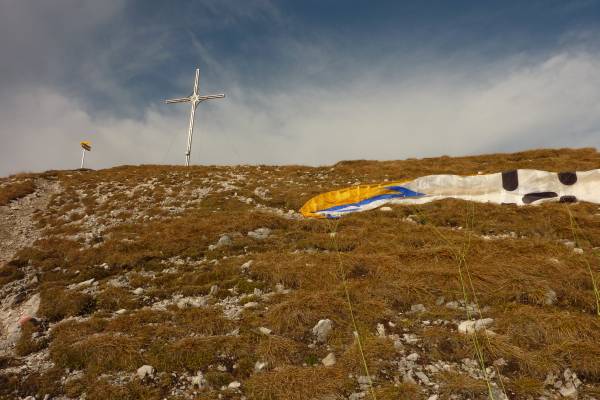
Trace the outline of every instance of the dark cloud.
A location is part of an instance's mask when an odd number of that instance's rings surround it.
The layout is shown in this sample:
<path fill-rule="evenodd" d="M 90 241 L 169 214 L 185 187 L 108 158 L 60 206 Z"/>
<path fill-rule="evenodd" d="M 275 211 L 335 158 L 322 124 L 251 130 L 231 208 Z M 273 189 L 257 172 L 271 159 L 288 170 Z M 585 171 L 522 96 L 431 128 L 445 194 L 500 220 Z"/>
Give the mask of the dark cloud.
<path fill-rule="evenodd" d="M 529 51 L 491 52 L 490 40 L 442 52 L 446 42 L 428 42 L 430 46 L 407 45 L 403 37 L 391 35 L 389 28 L 369 47 L 360 36 L 341 39 L 329 26 L 313 27 L 294 14 L 287 3 L 221 1 L 180 2 L 176 8 L 166 2 L 84 1 L 56 0 L 49 2 L 6 0 L 0 3 L 0 102 L 0 175 L 22 171 L 78 167 L 80 140 L 91 139 L 94 149 L 87 159 L 92 168 L 141 163 L 182 163 L 189 109 L 187 105 L 163 105 L 160 100 L 189 94 L 195 65 L 202 66 L 202 91 L 225 91 L 228 98 L 200 105 L 192 161 L 207 163 L 289 163 L 322 164 L 353 158 L 389 159 L 406 157 L 518 150 L 533 147 L 598 145 L 600 65 L 594 30 L 577 26 L 553 33 L 558 38 L 553 45 Z M 356 48 L 348 45 L 355 38 Z"/>

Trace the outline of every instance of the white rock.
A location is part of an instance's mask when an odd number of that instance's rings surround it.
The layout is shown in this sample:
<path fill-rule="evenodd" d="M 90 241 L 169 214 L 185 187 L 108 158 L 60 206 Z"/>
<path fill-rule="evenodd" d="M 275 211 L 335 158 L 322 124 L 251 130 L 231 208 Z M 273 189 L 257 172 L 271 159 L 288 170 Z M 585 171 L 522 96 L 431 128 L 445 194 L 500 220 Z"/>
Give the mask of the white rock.
<path fill-rule="evenodd" d="M 584 252 L 584 250 L 580 248 L 574 248 L 573 251 L 574 253 L 579 254 L 583 254 Z"/>
<path fill-rule="evenodd" d="M 411 308 L 410 312 L 415 313 L 421 312 L 425 312 L 426 310 L 425 306 L 422 304 L 415 304 L 411 306 Z"/>
<path fill-rule="evenodd" d="M 458 331 L 463 334 L 471 334 L 478 331 L 483 330 L 490 326 L 494 321 L 492 318 L 485 318 L 483 319 L 462 321 L 458 326 Z"/>
<path fill-rule="evenodd" d="M 414 334 L 412 333 L 404 333 L 403 336 L 404 341 L 409 344 L 414 344 L 418 342 L 419 342 L 420 339 Z"/>
<path fill-rule="evenodd" d="M 233 389 L 237 389 L 241 387 L 241 383 L 238 381 L 234 381 L 230 383 L 229 382 L 228 388 Z"/>
<path fill-rule="evenodd" d="M 232 239 L 227 235 L 222 235 L 219 239 L 216 245 L 217 248 L 221 247 L 228 246 L 232 245 Z"/>
<path fill-rule="evenodd" d="M 272 330 L 268 328 L 264 327 L 259 327 L 258 329 L 260 333 L 267 336 L 271 334 Z"/>
<path fill-rule="evenodd" d="M 385 207 L 380 207 L 379 210 L 381 211 L 388 212 L 392 211 L 392 208 L 387 206 L 383 206 Z"/>
<path fill-rule="evenodd" d="M 319 320 L 317 324 L 313 327 L 312 332 L 315 336 L 318 343 L 325 343 L 331 332 L 333 327 L 333 322 L 328 319 L 322 319 L 324 320 Z"/>
<path fill-rule="evenodd" d="M 578 392 L 574 385 L 573 384 L 569 382 L 568 384 L 564 386 L 559 389 L 560 394 L 564 397 L 575 398 L 577 397 Z"/>
<path fill-rule="evenodd" d="M 349 397 L 348 400 L 359 400 L 365 398 L 366 394 L 365 392 L 354 392 L 356 393 L 352 393 Z"/>
<path fill-rule="evenodd" d="M 217 366 L 217 370 L 221 372 L 225 372 L 227 371 L 227 367 L 221 364 L 218 364 Z"/>
<path fill-rule="evenodd" d="M 336 361 L 336 358 L 334 353 L 332 352 L 330 352 L 326 357 L 321 360 L 322 364 L 326 367 L 329 367 L 335 365 Z"/>
<path fill-rule="evenodd" d="M 423 384 L 428 385 L 431 383 L 427 375 L 420 371 L 417 371 L 415 374 L 417 377 Z"/>
<path fill-rule="evenodd" d="M 206 305 L 206 299 L 205 299 L 201 297 L 185 297 L 178 300 L 176 304 L 178 308 L 182 309 L 196 307 L 201 307 Z"/>
<path fill-rule="evenodd" d="M 127 310 L 125 309 L 120 309 L 115 312 L 115 313 L 119 315 L 123 315 L 122 314 L 126 313 Z"/>
<path fill-rule="evenodd" d="M 548 289 L 545 294 L 544 297 L 544 304 L 547 305 L 552 305 L 556 303 L 557 299 L 557 294 L 554 290 L 550 289 Z"/>
<path fill-rule="evenodd" d="M 255 308 L 260 304 L 256 302 L 247 302 L 249 303 L 245 303 L 243 307 L 247 309 L 251 308 Z"/>
<path fill-rule="evenodd" d="M 549 372 L 544 382 L 544 386 L 545 385 L 553 386 L 556 380 L 556 375 L 555 375 L 551 372 Z"/>
<path fill-rule="evenodd" d="M 427 400 L 438 400 L 438 395 L 436 394 L 429 396 Z"/>
<path fill-rule="evenodd" d="M 242 264 L 241 268 L 243 272 L 245 272 L 250 268 L 253 263 L 253 260 L 250 260 L 243 264 Z"/>
<path fill-rule="evenodd" d="M 458 309 L 460 308 L 460 304 L 456 301 L 450 301 L 452 302 L 447 302 L 445 305 L 446 308 L 454 309 Z"/>
<path fill-rule="evenodd" d="M 264 228 L 259 228 L 253 231 L 248 232 L 248 236 L 258 240 L 263 240 L 267 238 L 271 234 L 271 230 L 268 228 L 266 228 L 262 227 Z"/>
<path fill-rule="evenodd" d="M 254 368 L 255 372 L 260 372 L 262 371 L 268 366 L 268 362 L 265 362 L 257 361 L 255 364 Z"/>
<path fill-rule="evenodd" d="M 420 356 L 416 353 L 412 353 L 406 357 L 406 360 L 411 361 L 413 362 L 418 360 Z"/>
<path fill-rule="evenodd" d="M 201 371 L 198 371 L 197 375 L 192 377 L 192 378 L 191 382 L 193 387 L 197 387 L 200 389 L 204 388 L 206 386 L 207 382 L 203 375 Z"/>
<path fill-rule="evenodd" d="M 210 293 L 208 294 L 213 296 L 217 294 L 219 289 L 218 285 L 212 285 L 209 292 Z"/>
<path fill-rule="evenodd" d="M 153 366 L 148 365 L 144 365 L 138 369 L 136 373 L 139 378 L 143 380 L 147 377 L 149 378 L 153 378 L 155 370 Z"/>
<path fill-rule="evenodd" d="M 144 291 L 144 289 L 140 287 L 137 288 L 132 292 L 136 295 L 141 295 Z"/>
<path fill-rule="evenodd" d="M 74 284 L 69 285 L 68 288 L 73 290 L 82 288 L 87 287 L 93 284 L 95 280 L 96 279 L 93 278 Z"/>
<path fill-rule="evenodd" d="M 416 384 L 416 383 L 412 375 L 413 371 L 411 370 L 409 370 L 404 374 L 402 379 L 404 383 Z"/>
<path fill-rule="evenodd" d="M 383 324 L 379 323 L 378 323 L 376 328 L 377 334 L 377 336 L 381 337 L 385 337 L 386 336 L 385 327 Z"/>

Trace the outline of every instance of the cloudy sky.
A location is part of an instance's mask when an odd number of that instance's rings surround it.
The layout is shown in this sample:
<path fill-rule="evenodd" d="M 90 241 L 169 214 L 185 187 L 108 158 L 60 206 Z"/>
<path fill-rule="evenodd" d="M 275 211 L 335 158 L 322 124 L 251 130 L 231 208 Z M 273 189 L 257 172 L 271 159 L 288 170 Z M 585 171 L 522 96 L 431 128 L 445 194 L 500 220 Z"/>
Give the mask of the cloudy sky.
<path fill-rule="evenodd" d="M 195 66 L 201 67 L 201 90 L 206 94 L 225 92 L 228 98 L 202 103 L 197 112 L 192 161 L 201 164 L 273 163 L 323 165 L 346 159 L 385 159 L 511 151 L 534 148 L 599 146 L 600 142 L 600 2 L 594 0 L 554 1 L 479 1 L 207 0 L 182 1 L 118 0 L 0 0 L 0 174 L 79 167 L 80 140 L 92 140 L 93 150 L 87 157 L 89 168 L 100 168 L 124 164 L 179 164 L 183 163 L 189 111 L 188 104 L 164 105 L 162 100 L 190 94 Z"/>

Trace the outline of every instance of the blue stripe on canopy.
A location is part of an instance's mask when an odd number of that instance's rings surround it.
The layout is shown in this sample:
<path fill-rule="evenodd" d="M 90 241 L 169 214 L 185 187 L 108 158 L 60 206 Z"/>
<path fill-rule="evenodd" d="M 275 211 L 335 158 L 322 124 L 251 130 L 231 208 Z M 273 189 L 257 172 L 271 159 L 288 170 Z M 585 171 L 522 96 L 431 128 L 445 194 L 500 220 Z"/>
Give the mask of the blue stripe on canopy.
<path fill-rule="evenodd" d="M 358 202 L 335 206 L 333 207 L 317 211 L 318 213 L 331 211 L 340 212 L 349 212 L 354 211 L 362 206 L 366 205 L 379 200 L 395 198 L 413 197 L 417 197 L 424 196 L 425 194 L 413 191 L 407 188 L 400 186 L 389 186 L 384 189 L 392 190 L 399 193 L 391 193 L 379 195 L 367 198 Z"/>

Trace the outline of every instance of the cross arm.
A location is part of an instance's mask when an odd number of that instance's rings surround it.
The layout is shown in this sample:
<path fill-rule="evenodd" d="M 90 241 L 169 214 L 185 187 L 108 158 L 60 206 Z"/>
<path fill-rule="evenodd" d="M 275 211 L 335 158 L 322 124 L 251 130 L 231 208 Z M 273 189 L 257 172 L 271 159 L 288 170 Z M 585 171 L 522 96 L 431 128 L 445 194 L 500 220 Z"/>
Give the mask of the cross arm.
<path fill-rule="evenodd" d="M 165 103 L 168 104 L 184 102 L 189 102 L 190 100 L 189 96 L 184 98 L 180 98 L 165 100 Z"/>
<path fill-rule="evenodd" d="M 201 101 L 207 100 L 220 98 L 224 98 L 225 96 L 225 94 L 217 94 L 213 95 L 199 96 L 198 100 Z"/>

